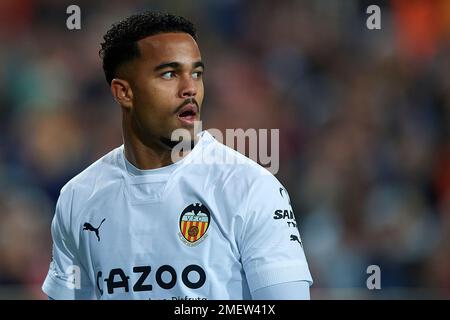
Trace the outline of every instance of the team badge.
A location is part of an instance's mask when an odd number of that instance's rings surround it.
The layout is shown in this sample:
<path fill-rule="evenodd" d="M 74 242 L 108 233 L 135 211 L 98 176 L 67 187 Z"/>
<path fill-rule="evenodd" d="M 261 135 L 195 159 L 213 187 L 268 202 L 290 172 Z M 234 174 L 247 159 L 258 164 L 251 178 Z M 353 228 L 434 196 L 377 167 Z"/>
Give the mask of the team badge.
<path fill-rule="evenodd" d="M 195 203 L 189 205 L 182 211 L 179 222 L 179 227 L 180 231 L 178 235 L 183 242 L 184 243 L 189 246 L 193 246 L 197 245 L 203 241 L 207 236 L 206 232 L 207 232 L 210 222 L 210 213 L 207 207 L 200 203 Z"/>

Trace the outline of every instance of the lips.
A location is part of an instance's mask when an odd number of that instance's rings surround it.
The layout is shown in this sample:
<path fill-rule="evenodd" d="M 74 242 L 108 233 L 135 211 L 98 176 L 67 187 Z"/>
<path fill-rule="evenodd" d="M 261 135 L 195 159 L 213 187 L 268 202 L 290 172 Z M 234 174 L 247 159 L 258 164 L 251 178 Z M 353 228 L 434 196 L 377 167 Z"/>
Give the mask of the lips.
<path fill-rule="evenodd" d="M 177 113 L 178 118 L 183 122 L 185 122 L 189 124 L 193 123 L 197 117 L 198 111 L 198 107 L 193 103 L 189 103 L 182 107 Z"/>

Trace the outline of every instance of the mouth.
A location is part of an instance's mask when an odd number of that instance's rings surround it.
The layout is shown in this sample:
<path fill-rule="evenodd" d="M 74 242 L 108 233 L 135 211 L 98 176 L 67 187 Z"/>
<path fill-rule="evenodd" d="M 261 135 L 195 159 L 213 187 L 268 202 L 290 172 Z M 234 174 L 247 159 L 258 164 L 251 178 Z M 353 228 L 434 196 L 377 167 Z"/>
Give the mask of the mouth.
<path fill-rule="evenodd" d="M 192 125 L 197 118 L 198 112 L 198 107 L 193 103 L 189 103 L 184 106 L 177 112 L 177 116 L 180 121 L 186 124 Z"/>

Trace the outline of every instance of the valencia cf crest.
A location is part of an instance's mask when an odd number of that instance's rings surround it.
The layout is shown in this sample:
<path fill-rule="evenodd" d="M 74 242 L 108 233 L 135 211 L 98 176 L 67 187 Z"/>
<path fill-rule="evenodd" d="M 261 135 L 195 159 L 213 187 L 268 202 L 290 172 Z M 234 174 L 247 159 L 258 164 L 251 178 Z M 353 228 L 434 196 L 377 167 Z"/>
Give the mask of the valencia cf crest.
<path fill-rule="evenodd" d="M 179 228 L 180 232 L 178 234 L 180 238 L 185 244 L 189 246 L 193 246 L 197 245 L 203 241 L 207 236 L 206 232 L 207 232 L 210 222 L 210 213 L 207 207 L 200 203 L 195 203 L 189 205 L 182 211 L 179 222 Z"/>

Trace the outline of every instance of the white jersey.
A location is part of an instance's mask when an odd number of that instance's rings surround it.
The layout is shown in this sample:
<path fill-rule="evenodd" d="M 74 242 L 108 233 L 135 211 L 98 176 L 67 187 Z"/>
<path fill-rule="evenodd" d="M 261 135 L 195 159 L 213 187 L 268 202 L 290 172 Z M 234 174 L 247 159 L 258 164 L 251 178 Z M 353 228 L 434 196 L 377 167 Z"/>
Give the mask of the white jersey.
<path fill-rule="evenodd" d="M 52 225 L 53 255 L 48 274 L 43 285 L 43 290 L 50 298 L 59 299 L 251 299 L 251 292 L 264 287 L 291 281 L 312 281 L 293 213 L 286 190 L 273 175 L 259 165 L 215 140 L 208 132 L 204 131 L 194 149 L 183 159 L 169 166 L 152 170 L 138 170 L 125 159 L 123 145 L 108 153 L 70 181 L 62 188 Z M 224 154 L 228 160 L 236 160 L 234 164 L 223 164 Z"/>

